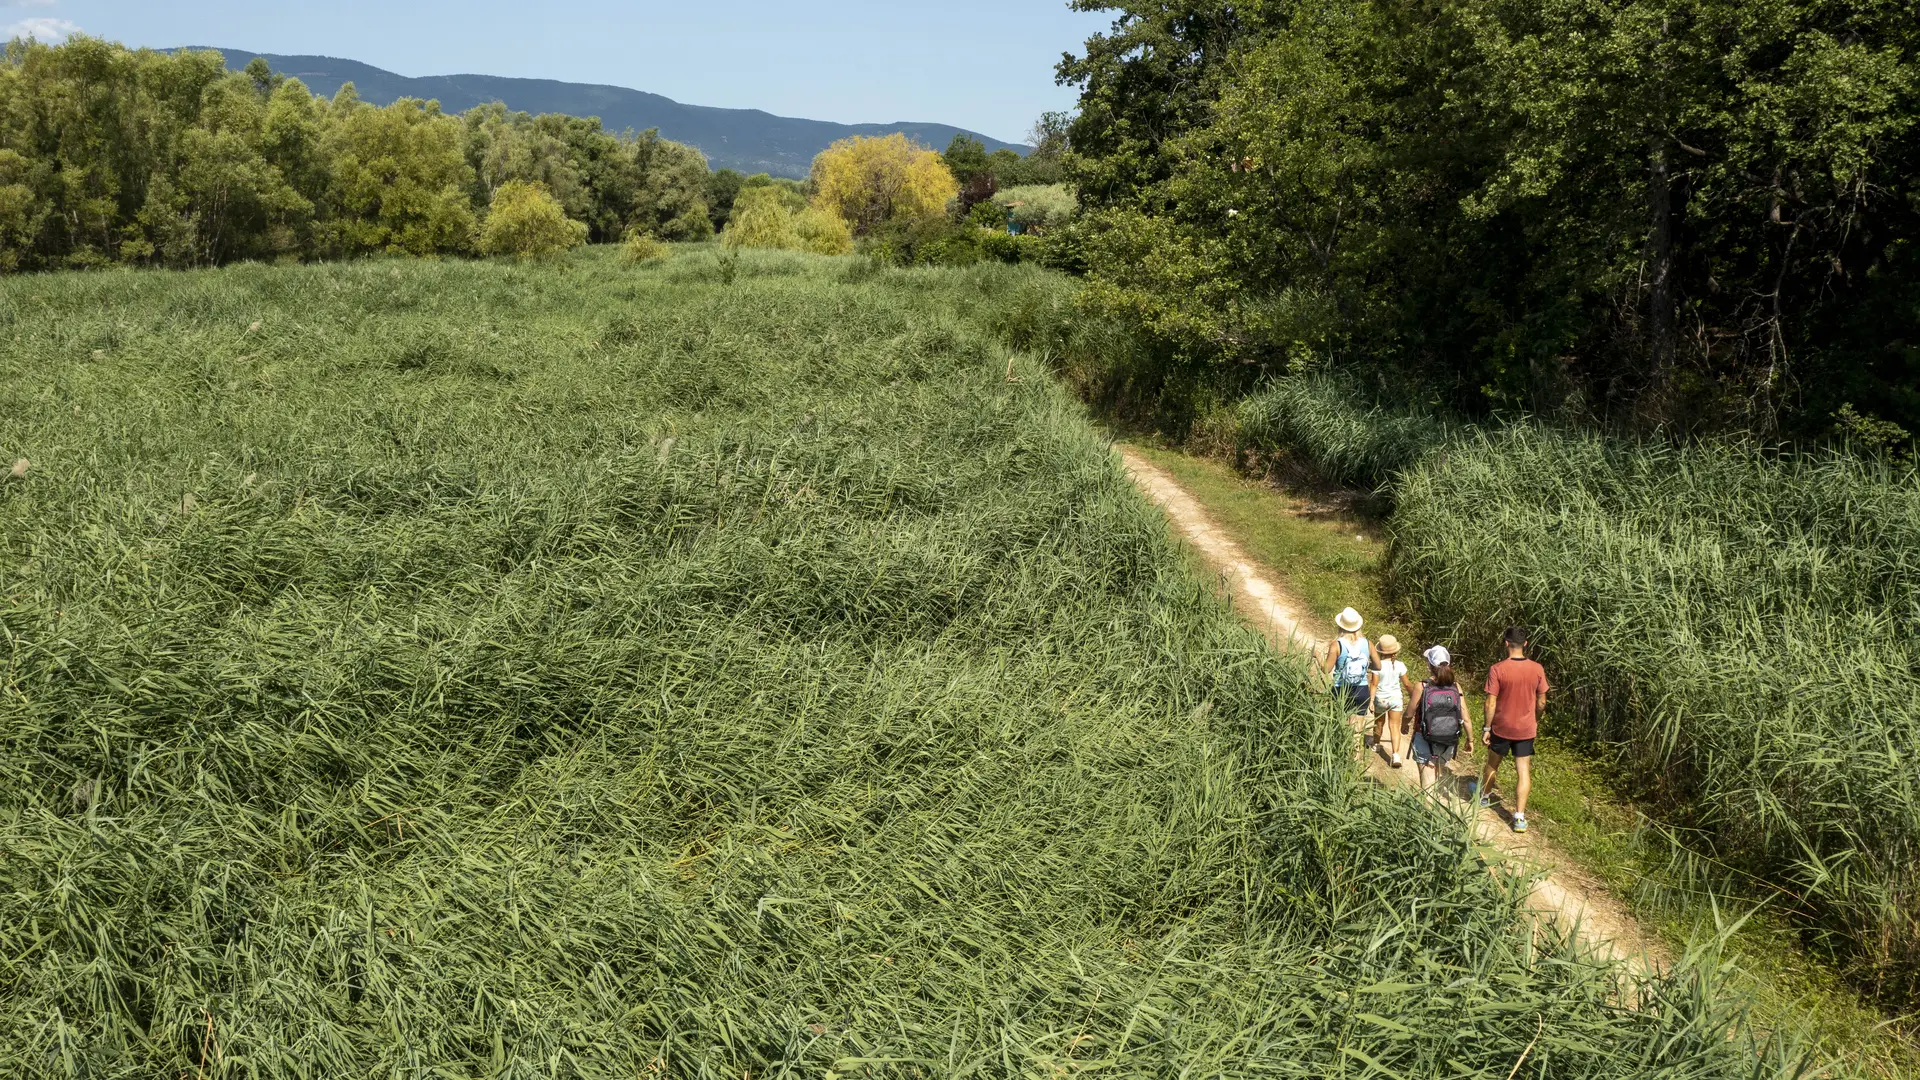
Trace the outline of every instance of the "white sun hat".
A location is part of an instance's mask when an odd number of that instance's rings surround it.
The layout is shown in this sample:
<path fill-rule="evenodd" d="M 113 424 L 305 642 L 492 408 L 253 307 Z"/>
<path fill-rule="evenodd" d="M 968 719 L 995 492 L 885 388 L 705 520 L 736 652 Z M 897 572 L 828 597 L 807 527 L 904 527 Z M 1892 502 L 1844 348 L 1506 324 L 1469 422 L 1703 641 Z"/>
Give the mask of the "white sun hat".
<path fill-rule="evenodd" d="M 1342 630 L 1348 632 L 1358 632 L 1365 623 L 1362 617 L 1353 607 L 1347 607 L 1335 619 L 1336 625 Z"/>
<path fill-rule="evenodd" d="M 1430 666 L 1435 668 L 1451 663 L 1451 656 L 1449 651 L 1444 645 L 1435 645 L 1424 653 L 1425 658 Z"/>

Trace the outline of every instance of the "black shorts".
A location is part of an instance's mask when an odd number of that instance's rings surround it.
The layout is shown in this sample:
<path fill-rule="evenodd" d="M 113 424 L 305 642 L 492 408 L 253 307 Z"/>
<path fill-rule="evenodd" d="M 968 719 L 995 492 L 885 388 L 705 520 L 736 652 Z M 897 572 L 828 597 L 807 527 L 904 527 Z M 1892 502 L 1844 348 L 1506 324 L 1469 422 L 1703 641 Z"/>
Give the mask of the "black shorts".
<path fill-rule="evenodd" d="M 1502 757 L 1527 758 L 1534 756 L 1534 739 L 1510 740 L 1491 735 L 1488 742 L 1489 751 L 1493 754 Z"/>
<path fill-rule="evenodd" d="M 1359 715 L 1368 712 L 1368 703 L 1371 697 L 1371 691 L 1367 685 L 1349 684 L 1351 685 L 1333 687 L 1332 694 L 1336 701 L 1344 703 L 1350 715 Z"/>

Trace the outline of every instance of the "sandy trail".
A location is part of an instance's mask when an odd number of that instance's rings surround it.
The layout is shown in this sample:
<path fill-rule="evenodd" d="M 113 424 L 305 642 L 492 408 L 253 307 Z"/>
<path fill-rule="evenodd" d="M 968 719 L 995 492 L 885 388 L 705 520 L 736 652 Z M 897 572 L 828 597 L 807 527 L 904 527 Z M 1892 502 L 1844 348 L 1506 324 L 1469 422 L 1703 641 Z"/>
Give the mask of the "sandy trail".
<path fill-rule="evenodd" d="M 1493 809 L 1478 810 L 1475 831 L 1480 843 L 1520 864 L 1535 878 L 1528 904 L 1537 917 L 1575 934 L 1588 950 L 1643 971 L 1666 967 L 1671 959 L 1655 937 L 1643 931 L 1617 898 L 1584 874 L 1537 833 L 1515 834 Z M 1130 449 L 1119 446 L 1118 451 L 1134 483 L 1160 505 L 1180 533 L 1222 578 L 1240 612 L 1280 649 L 1309 652 L 1318 657 L 1324 644 L 1302 622 L 1302 608 L 1273 580 L 1277 576 L 1251 558 L 1175 478 Z M 1397 771 L 1378 753 L 1368 753 L 1367 774 L 1382 785 L 1417 785 L 1417 771 L 1410 763 Z"/>

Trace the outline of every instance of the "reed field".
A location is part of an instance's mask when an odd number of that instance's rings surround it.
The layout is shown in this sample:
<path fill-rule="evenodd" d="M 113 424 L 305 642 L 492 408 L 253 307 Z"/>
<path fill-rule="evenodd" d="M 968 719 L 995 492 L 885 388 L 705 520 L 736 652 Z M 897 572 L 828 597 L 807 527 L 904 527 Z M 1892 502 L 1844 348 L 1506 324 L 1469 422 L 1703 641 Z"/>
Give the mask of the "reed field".
<path fill-rule="evenodd" d="M 1529 624 L 1563 693 L 1548 715 L 1562 730 L 1607 745 L 1692 843 L 1785 891 L 1774 897 L 1867 986 L 1896 1004 L 1920 1001 L 1920 660 L 1920 477 L 1844 454 L 1768 452 L 1733 440 L 1677 447 L 1625 442 L 1528 423 L 1477 431 L 1368 412 L 1347 403 L 1330 384 L 1297 382 L 1241 406 L 1248 438 L 1280 433 L 1297 454 L 1331 463 L 1340 477 L 1383 485 L 1391 501 L 1393 583 L 1432 632 L 1455 642 L 1483 668 L 1506 624 Z"/>
<path fill-rule="evenodd" d="M 997 344 L 1011 313 L 1058 285 L 1031 268 L 887 272 L 853 260 L 687 249 L 633 267 L 598 249 L 554 265 L 413 262 L 10 278 L 0 283 L 0 453 L 32 464 L 0 490 L 0 630 L 0 1075 L 24 1077 L 745 1077 L 804 1076 L 1787 1077 L 1805 1074 L 1788 1038 L 1753 1033 L 1705 959 L 1653 982 L 1587 962 L 1516 917 L 1518 884 L 1484 868 L 1462 827 L 1405 796 L 1360 785 L 1346 727 L 1194 574 L 1079 411 L 1036 359 Z"/>
<path fill-rule="evenodd" d="M 1346 406 L 1352 393 L 1333 380 L 1303 377 L 1277 381 L 1233 404 L 1226 424 L 1239 447 L 1252 450 L 1289 450 L 1305 457 L 1318 471 L 1340 483 L 1376 489 L 1447 443 L 1459 426 L 1439 417 L 1379 406 Z"/>

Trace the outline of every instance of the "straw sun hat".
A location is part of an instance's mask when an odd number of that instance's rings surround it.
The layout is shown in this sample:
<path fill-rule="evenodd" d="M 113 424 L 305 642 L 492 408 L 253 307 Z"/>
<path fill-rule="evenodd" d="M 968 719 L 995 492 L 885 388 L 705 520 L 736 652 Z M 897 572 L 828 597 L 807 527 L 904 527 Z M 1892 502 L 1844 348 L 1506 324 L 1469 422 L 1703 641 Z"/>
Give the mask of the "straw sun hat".
<path fill-rule="evenodd" d="M 1362 617 L 1354 608 L 1348 607 L 1337 616 L 1335 620 L 1337 626 L 1342 630 L 1348 632 L 1357 632 L 1362 628 L 1364 621 Z"/>
<path fill-rule="evenodd" d="M 1392 657 L 1397 656 L 1401 648 L 1400 644 L 1395 636 L 1388 634 L 1380 637 L 1377 643 L 1378 650 L 1382 657 Z"/>

